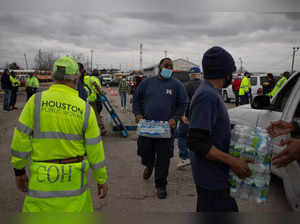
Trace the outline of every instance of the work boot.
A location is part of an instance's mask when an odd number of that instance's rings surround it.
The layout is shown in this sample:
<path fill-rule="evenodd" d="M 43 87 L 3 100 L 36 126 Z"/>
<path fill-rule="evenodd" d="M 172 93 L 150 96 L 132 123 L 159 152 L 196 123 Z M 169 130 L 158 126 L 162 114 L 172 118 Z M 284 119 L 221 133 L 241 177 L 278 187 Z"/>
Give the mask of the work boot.
<path fill-rule="evenodd" d="M 157 188 L 157 197 L 160 199 L 165 199 L 167 196 L 167 192 L 165 188 Z"/>
<path fill-rule="evenodd" d="M 150 178 L 152 174 L 153 170 L 153 168 L 146 167 L 144 170 L 143 174 L 143 178 L 146 180 Z"/>

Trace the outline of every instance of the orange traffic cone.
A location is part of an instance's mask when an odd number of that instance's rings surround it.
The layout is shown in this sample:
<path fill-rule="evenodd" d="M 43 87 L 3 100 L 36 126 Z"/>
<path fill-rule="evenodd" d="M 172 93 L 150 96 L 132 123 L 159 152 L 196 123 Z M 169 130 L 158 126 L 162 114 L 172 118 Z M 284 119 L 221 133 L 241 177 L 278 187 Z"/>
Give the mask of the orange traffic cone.
<path fill-rule="evenodd" d="M 110 95 L 113 96 L 114 96 L 114 94 L 113 90 L 111 90 Z"/>

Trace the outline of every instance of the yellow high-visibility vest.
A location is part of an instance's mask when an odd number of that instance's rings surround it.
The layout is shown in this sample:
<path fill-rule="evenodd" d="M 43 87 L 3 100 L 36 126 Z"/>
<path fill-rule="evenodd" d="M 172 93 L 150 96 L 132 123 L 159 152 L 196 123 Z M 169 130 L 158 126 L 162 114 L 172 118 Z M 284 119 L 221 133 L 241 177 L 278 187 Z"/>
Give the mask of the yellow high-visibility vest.
<path fill-rule="evenodd" d="M 239 95 L 242 96 L 249 92 L 251 88 L 251 83 L 247 77 L 245 76 L 244 76 L 241 83 L 239 91 Z"/>
<path fill-rule="evenodd" d="M 107 177 L 103 145 L 95 114 L 90 105 L 78 97 L 78 91 L 64 85 L 55 84 L 50 87 L 49 90 L 35 94 L 26 104 L 21 114 L 15 130 L 11 146 L 11 151 L 12 155 L 11 162 L 16 169 L 24 169 L 31 157 L 29 187 L 28 192 L 25 198 L 23 209 L 24 212 L 85 212 L 93 211 L 91 196 L 86 181 L 86 172 L 90 166 L 93 170 L 94 177 L 98 184 L 105 184 Z M 43 162 L 50 160 L 70 158 L 87 155 L 87 159 L 77 163 L 63 164 L 58 164 Z"/>
<path fill-rule="evenodd" d="M 90 88 L 91 92 L 87 92 L 90 94 L 88 94 L 88 98 L 89 102 L 95 102 L 97 98 L 97 94 L 99 94 L 98 91 L 94 85 L 95 82 L 101 89 L 101 84 L 99 80 L 96 76 L 84 76 L 84 83 Z"/>
<path fill-rule="evenodd" d="M 20 82 L 20 81 L 11 75 L 9 77 L 13 87 L 19 87 L 21 83 Z"/>
<path fill-rule="evenodd" d="M 283 76 L 276 84 L 272 91 L 269 95 L 273 97 L 274 96 L 275 96 L 278 91 L 283 85 L 287 80 L 287 78 Z"/>

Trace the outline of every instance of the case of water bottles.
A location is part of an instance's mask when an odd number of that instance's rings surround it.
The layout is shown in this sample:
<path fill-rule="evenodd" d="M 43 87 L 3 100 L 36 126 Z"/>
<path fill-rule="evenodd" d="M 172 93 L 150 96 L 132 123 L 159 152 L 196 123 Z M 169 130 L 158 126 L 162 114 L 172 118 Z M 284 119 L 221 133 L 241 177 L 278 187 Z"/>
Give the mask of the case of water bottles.
<path fill-rule="evenodd" d="M 140 136 L 148 137 L 153 138 L 171 138 L 171 129 L 169 124 L 168 121 L 158 121 L 141 119 L 138 124 L 137 129 L 137 134 Z"/>
<path fill-rule="evenodd" d="M 249 163 L 248 165 L 251 171 L 251 176 L 243 180 L 242 180 L 232 171 L 230 171 L 230 179 L 229 181 L 231 186 L 230 191 L 232 196 L 237 199 L 247 200 L 253 202 L 260 204 L 266 201 L 267 199 L 269 189 L 271 170 L 271 165 L 272 147 L 270 138 L 265 130 L 261 128 L 238 125 L 236 125 L 232 131 L 232 135 L 230 147 L 230 154 L 235 157 L 249 158 L 255 161 L 255 164 Z"/>

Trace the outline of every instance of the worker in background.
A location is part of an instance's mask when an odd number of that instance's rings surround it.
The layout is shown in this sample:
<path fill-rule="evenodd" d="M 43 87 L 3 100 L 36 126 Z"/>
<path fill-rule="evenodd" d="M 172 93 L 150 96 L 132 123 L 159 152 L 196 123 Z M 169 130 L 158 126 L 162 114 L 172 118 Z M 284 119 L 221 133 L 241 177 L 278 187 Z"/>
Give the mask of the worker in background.
<path fill-rule="evenodd" d="M 229 153 L 231 134 L 230 122 L 227 110 L 222 98 L 219 94 L 218 90 L 228 87 L 232 81 L 232 74 L 236 69 L 235 63 L 230 53 L 220 47 L 213 47 L 206 51 L 202 60 L 202 65 L 204 76 L 204 80 L 193 96 L 190 108 L 189 120 L 190 120 L 188 143 L 192 166 L 192 170 L 197 192 L 197 212 L 234 212 L 239 210 L 236 201 L 230 195 L 228 177 L 229 179 L 229 168 L 242 179 L 250 176 L 251 172 L 248 166 L 249 159 L 232 157 Z"/>
<path fill-rule="evenodd" d="M 300 139 L 293 138 L 289 138 L 284 140 L 280 141 L 280 146 L 286 146 L 286 148 L 282 151 L 276 155 L 273 155 L 272 162 L 272 164 L 278 168 L 283 167 L 285 167 L 294 161 L 300 160 Z M 281 121 L 275 121 L 277 122 L 272 122 L 267 129 L 269 135 L 273 138 L 283 135 L 291 134 L 292 136 L 293 137 L 298 136 L 300 133 L 300 128 L 299 123 L 295 122 L 296 121 L 291 122 Z"/>
<path fill-rule="evenodd" d="M 25 87 L 26 85 L 27 101 L 28 101 L 31 96 L 36 93 L 39 87 L 39 80 L 36 78 L 34 73 L 31 73 L 27 79 L 26 78 L 26 82 Z"/>
<path fill-rule="evenodd" d="M 239 91 L 240 105 L 241 105 L 249 104 L 249 101 L 251 93 L 251 84 L 249 79 L 250 77 L 250 73 L 246 72 L 245 73 L 241 83 Z"/>
<path fill-rule="evenodd" d="M 157 76 L 146 79 L 139 84 L 133 102 L 133 112 L 135 115 L 137 124 L 142 119 L 160 121 L 167 121 L 173 130 L 177 127 L 176 121 L 180 119 L 183 116 L 187 102 L 187 96 L 183 84 L 177 80 L 172 78 L 173 72 L 173 61 L 169 58 L 165 58 L 160 61 L 158 74 Z M 143 177 L 146 180 L 151 177 L 153 169 L 155 168 L 155 186 L 157 190 L 157 197 L 164 200 L 167 196 L 167 180 L 170 163 L 170 158 L 173 157 L 173 137 L 169 138 L 151 138 L 142 136 L 138 136 L 138 155 L 141 156 L 142 163 L 145 167 Z"/>
<path fill-rule="evenodd" d="M 185 166 L 190 165 L 189 152 L 189 150 L 186 143 L 189 125 L 188 116 L 190 103 L 195 92 L 200 85 L 201 83 L 201 71 L 199 67 L 192 67 L 189 71 L 189 75 L 190 81 L 189 81 L 184 84 L 188 97 L 188 103 L 186 107 L 186 111 L 179 122 L 178 123 L 177 133 L 178 145 L 180 162 L 177 164 L 177 168 L 180 169 Z"/>
<path fill-rule="evenodd" d="M 15 110 L 19 109 L 14 105 L 16 105 L 17 95 L 18 89 L 21 84 L 19 80 L 15 78 L 17 77 L 16 76 L 15 72 L 12 71 L 10 74 L 10 80 L 12 84 L 12 91 L 10 103 L 10 108 L 11 110 Z"/>
<path fill-rule="evenodd" d="M 121 112 L 126 112 L 126 103 L 127 95 L 129 92 L 130 91 L 130 87 L 125 75 L 123 75 L 121 80 L 119 84 L 119 92 L 121 103 Z"/>
<path fill-rule="evenodd" d="M 284 72 L 282 75 L 282 77 L 276 84 L 274 88 L 270 94 L 268 94 L 272 97 L 274 97 L 278 91 L 284 84 L 288 79 L 290 75 L 290 73 L 288 72 Z"/>
<path fill-rule="evenodd" d="M 93 207 L 90 191 L 87 187 L 87 172 L 89 168 L 93 169 L 94 177 L 98 184 L 98 194 L 101 199 L 106 196 L 108 188 L 106 183 L 107 179 L 107 175 L 104 160 L 104 153 L 103 146 L 94 110 L 90 106 L 90 105 L 79 98 L 78 93 L 75 89 L 79 74 L 77 62 L 71 57 L 65 56 L 56 60 L 53 67 L 53 75 L 55 82 L 47 91 L 39 92 L 29 99 L 22 112 L 14 132 L 11 148 L 12 157 L 11 162 L 14 167 L 17 189 L 26 193 L 23 209 L 24 212 L 93 212 Z M 29 181 L 25 168 L 29 160 L 31 161 L 30 166 L 30 174 Z M 86 159 L 83 157 L 87 155 Z"/>
<path fill-rule="evenodd" d="M 241 85 L 242 80 L 241 78 L 241 74 L 238 74 L 238 76 L 234 78 L 234 80 L 232 84 L 232 89 L 235 95 L 235 105 L 237 106 L 241 105 L 240 104 L 239 90 Z"/>
<path fill-rule="evenodd" d="M 79 97 L 85 101 L 87 101 L 88 96 L 91 92 L 91 91 L 88 87 L 84 82 L 84 77 L 86 72 L 82 63 L 78 63 L 80 77 L 79 75 L 79 78 L 77 83 L 77 87 L 76 88 L 79 94 Z"/>
<path fill-rule="evenodd" d="M 12 85 L 9 74 L 9 70 L 7 69 L 5 69 L 2 75 L 1 80 L 1 87 L 4 92 L 3 109 L 4 112 L 6 112 L 10 111 L 10 109 L 9 107 L 11 98 L 12 88 L 13 88 Z"/>
<path fill-rule="evenodd" d="M 91 76 L 85 75 L 84 79 L 84 83 L 91 89 L 91 92 L 88 97 L 88 100 L 90 104 L 93 108 L 96 114 L 97 120 L 101 131 L 101 135 L 104 136 L 107 132 L 105 129 L 102 119 L 99 112 L 98 113 L 97 101 L 100 96 L 100 94 L 104 94 L 102 90 L 101 89 L 101 85 L 96 72 L 95 72 L 90 75 Z"/>
<path fill-rule="evenodd" d="M 275 82 L 274 77 L 272 73 L 268 73 L 266 79 L 263 83 L 263 93 L 264 95 L 268 95 L 273 89 L 275 85 Z"/>

